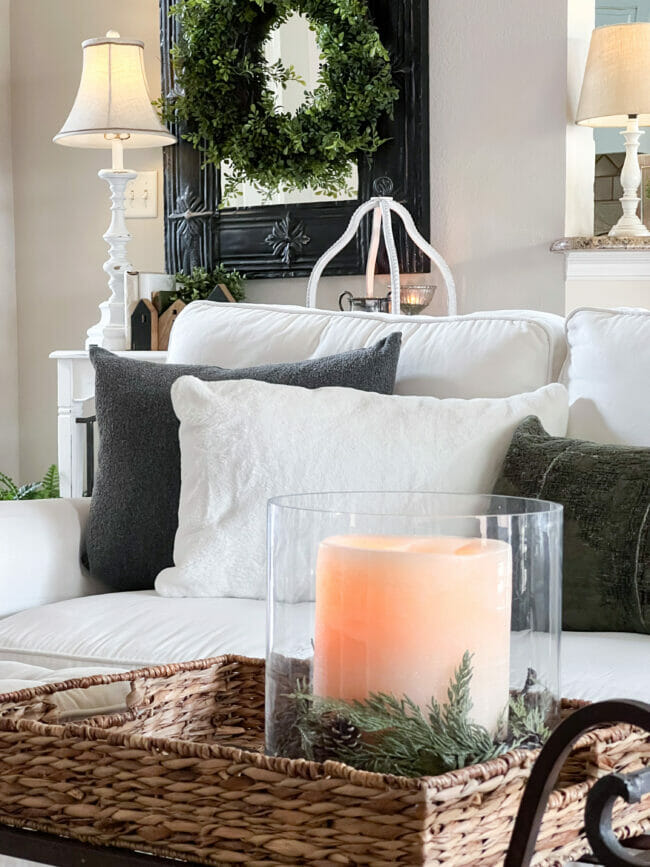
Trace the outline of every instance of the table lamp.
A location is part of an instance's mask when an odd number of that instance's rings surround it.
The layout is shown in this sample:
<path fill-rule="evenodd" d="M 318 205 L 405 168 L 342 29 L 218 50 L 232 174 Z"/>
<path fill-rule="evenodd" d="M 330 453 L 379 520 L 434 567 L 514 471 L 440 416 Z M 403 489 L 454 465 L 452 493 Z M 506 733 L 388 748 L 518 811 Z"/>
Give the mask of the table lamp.
<path fill-rule="evenodd" d="M 609 232 L 610 236 L 627 237 L 649 236 L 649 232 L 636 213 L 640 199 L 637 193 L 642 177 L 638 159 L 639 140 L 643 133 L 638 127 L 650 126 L 650 23 L 631 23 L 600 27 L 593 30 L 576 120 L 579 125 L 598 127 L 626 127 L 622 134 L 625 140 L 626 155 L 621 174 L 623 215 Z"/>
<path fill-rule="evenodd" d="M 112 149 L 112 168 L 99 171 L 99 177 L 107 181 L 110 187 L 112 216 L 110 225 L 104 237 L 109 247 L 109 259 L 103 266 L 109 278 L 110 298 L 100 305 L 100 322 L 88 330 L 86 347 L 95 344 L 112 350 L 129 349 L 126 345 L 124 290 L 124 273 L 131 269 L 126 250 L 131 236 L 127 229 L 125 217 L 125 190 L 128 182 L 137 177 L 137 172 L 124 169 L 123 147 L 148 148 L 173 144 L 177 140 L 161 123 L 150 99 L 144 66 L 144 42 L 120 36 L 116 31 L 110 30 L 105 37 L 83 41 L 83 68 L 77 96 L 66 122 L 54 139 L 56 143 L 72 147 Z"/>

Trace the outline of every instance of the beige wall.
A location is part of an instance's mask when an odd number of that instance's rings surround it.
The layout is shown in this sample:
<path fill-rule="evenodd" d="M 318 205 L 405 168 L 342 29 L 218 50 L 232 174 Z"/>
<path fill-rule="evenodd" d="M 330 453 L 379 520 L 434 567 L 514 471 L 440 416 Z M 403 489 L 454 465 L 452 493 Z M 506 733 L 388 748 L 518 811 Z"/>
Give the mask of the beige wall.
<path fill-rule="evenodd" d="M 595 146 L 593 130 L 587 127 L 579 127 L 574 121 L 576 116 L 589 46 L 591 33 L 595 25 L 595 0 L 568 0 L 567 33 L 567 156 L 565 236 L 592 235 L 594 230 L 594 187 Z"/>
<path fill-rule="evenodd" d="M 650 309 L 650 279 L 568 279 L 566 285 L 566 298 L 565 311 L 567 315 L 577 308 L 586 307 L 597 308 L 620 307 L 634 307 Z"/>
<path fill-rule="evenodd" d="M 0 470 L 16 478 L 19 458 L 17 333 L 15 270 L 14 223 L 13 202 L 10 99 L 10 0 L 0 0 L 0 127 L 4 134 L 0 137 L 0 275 L 0 383 Z"/>
<path fill-rule="evenodd" d="M 562 260 L 549 254 L 549 242 L 563 234 L 565 214 L 567 0 L 546 0 L 542 3 L 502 0 L 476 3 L 463 0 L 437 0 L 430 5 L 432 220 L 432 241 L 449 261 L 458 283 L 460 309 L 530 308 L 562 312 L 564 285 Z"/>
<path fill-rule="evenodd" d="M 104 34 L 109 28 L 144 40 L 149 83 L 155 94 L 159 92 L 160 59 L 157 0 L 11 0 L 12 121 L 19 343 L 21 467 L 22 479 L 36 479 L 56 457 L 56 392 L 55 363 L 47 359 L 51 350 L 83 347 L 86 329 L 98 320 L 97 304 L 108 297 L 106 278 L 101 266 L 108 254 L 102 236 L 109 223 L 108 186 L 96 176 L 99 169 L 110 167 L 110 152 L 63 148 L 52 143 L 52 137 L 63 124 L 76 93 L 81 69 L 81 40 Z M 131 261 L 143 270 L 164 270 L 163 220 L 131 220 Z M 161 151 L 129 151 L 125 165 L 136 170 L 162 169 Z"/>

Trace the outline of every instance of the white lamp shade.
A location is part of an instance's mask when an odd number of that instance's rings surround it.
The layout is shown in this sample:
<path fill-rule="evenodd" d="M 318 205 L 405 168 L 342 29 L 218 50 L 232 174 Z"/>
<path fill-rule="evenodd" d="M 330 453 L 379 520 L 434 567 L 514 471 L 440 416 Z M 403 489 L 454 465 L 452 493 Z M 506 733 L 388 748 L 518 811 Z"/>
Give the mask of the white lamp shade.
<path fill-rule="evenodd" d="M 650 126 L 650 23 L 632 23 L 607 26 L 595 29 L 592 34 L 576 121 L 581 125 L 597 127 L 626 127 L 629 115 L 637 115 L 639 126 Z"/>
<path fill-rule="evenodd" d="M 143 43 L 137 40 L 121 38 L 113 30 L 105 37 L 83 41 L 83 66 L 81 80 L 74 104 L 64 125 L 54 139 L 58 144 L 87 148 L 111 148 L 111 139 L 119 133 L 125 147 L 142 148 L 162 146 L 175 143 L 176 139 L 162 124 L 151 102 L 145 73 Z"/>

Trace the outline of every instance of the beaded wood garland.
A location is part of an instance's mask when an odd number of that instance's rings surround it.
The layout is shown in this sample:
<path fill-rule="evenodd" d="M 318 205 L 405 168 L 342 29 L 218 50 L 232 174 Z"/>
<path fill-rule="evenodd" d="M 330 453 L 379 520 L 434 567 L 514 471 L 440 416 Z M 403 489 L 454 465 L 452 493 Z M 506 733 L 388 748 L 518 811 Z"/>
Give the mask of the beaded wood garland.
<path fill-rule="evenodd" d="M 346 189 L 350 163 L 374 154 L 384 141 L 377 127 L 383 115 L 389 115 L 399 92 L 393 83 L 390 59 L 370 15 L 366 0 L 179 0 L 170 13 L 178 19 L 181 35 L 173 51 L 175 91 L 160 102 L 165 120 L 182 124 L 183 137 L 202 153 L 207 164 L 228 161 L 231 171 L 225 179 L 225 200 L 244 179 L 260 190 L 297 190 L 311 186 L 328 195 Z M 274 89 L 299 79 L 294 70 L 279 61 L 270 65 L 264 54 L 264 41 L 294 12 L 305 16 L 315 34 L 321 55 L 318 83 L 294 114 L 276 108 Z"/>

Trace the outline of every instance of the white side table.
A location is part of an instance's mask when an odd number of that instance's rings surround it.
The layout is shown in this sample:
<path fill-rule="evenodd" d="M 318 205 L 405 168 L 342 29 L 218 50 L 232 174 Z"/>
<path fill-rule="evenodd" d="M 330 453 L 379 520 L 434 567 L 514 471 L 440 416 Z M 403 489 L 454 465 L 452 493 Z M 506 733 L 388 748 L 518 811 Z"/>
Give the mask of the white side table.
<path fill-rule="evenodd" d="M 62 497 L 80 497 L 84 495 L 84 483 L 86 472 L 86 426 L 76 420 L 94 416 L 95 375 L 87 350 L 60 350 L 54 352 L 49 356 L 57 362 L 58 446 L 58 464 Z M 114 354 L 138 360 L 146 360 L 158 363 L 165 363 L 167 352 L 121 351 Z"/>

